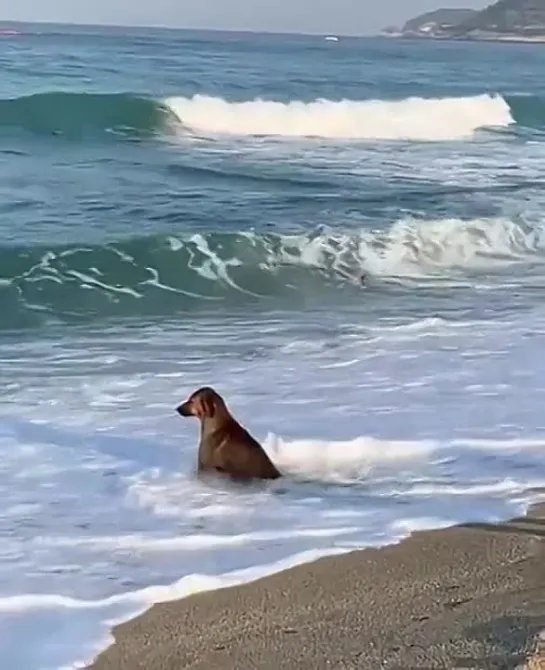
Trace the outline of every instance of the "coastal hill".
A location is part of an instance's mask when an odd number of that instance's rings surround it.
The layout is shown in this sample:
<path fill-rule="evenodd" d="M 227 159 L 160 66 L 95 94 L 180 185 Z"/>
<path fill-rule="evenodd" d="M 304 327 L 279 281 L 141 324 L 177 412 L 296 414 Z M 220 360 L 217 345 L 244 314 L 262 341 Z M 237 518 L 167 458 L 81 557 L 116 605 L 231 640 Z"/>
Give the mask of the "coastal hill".
<path fill-rule="evenodd" d="M 405 35 L 429 35 L 451 30 L 463 22 L 468 20 L 478 13 L 476 10 L 465 8 L 441 8 L 434 11 L 427 12 L 407 21 L 403 27 L 401 32 Z"/>
<path fill-rule="evenodd" d="M 406 22 L 401 30 L 389 28 L 382 33 L 390 36 L 401 37 L 416 37 L 438 39 L 496 39 L 501 40 L 510 39 L 545 40 L 545 0 L 500 0 L 480 11 L 469 9 L 441 9 L 420 15 Z"/>
<path fill-rule="evenodd" d="M 455 34 L 477 36 L 482 33 L 501 36 L 510 35 L 524 37 L 545 36 L 545 0 L 499 0 L 499 1 L 461 22 L 454 30 Z"/>

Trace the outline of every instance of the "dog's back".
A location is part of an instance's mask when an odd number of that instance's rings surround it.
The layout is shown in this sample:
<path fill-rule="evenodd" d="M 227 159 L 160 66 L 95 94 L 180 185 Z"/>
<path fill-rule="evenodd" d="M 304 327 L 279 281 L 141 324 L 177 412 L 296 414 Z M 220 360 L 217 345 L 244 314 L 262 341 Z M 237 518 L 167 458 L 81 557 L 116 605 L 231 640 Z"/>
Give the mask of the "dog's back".
<path fill-rule="evenodd" d="M 280 474 L 260 444 L 237 422 L 233 419 L 221 432 L 212 433 L 208 436 L 203 434 L 199 448 L 199 459 L 203 453 L 202 461 L 205 466 L 208 460 L 212 467 L 220 471 L 228 473 L 235 477 L 269 479 L 279 478 Z M 212 459 L 206 458 L 211 453 Z"/>

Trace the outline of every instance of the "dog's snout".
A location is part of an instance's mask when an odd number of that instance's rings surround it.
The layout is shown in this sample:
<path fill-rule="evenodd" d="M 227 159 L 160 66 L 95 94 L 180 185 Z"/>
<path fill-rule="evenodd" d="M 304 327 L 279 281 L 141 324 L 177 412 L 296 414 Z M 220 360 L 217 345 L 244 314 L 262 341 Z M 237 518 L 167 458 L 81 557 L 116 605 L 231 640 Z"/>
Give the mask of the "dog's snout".
<path fill-rule="evenodd" d="M 192 412 L 191 411 L 190 403 L 188 402 L 184 402 L 175 409 L 178 413 L 178 414 L 184 417 L 186 417 L 191 416 Z"/>

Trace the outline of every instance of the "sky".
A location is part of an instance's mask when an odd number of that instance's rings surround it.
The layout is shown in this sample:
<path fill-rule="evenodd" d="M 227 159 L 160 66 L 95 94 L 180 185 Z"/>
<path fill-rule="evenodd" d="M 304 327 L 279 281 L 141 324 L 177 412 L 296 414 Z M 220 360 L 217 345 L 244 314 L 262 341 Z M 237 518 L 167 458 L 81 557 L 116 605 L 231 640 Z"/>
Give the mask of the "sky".
<path fill-rule="evenodd" d="M 146 25 L 191 28 L 337 34 L 373 34 L 387 25 L 401 25 L 406 20 L 422 12 L 444 6 L 482 8 L 493 0 L 381 0 L 377 2 L 370 0 L 149 0 L 51 0 L 0 0 L 0 19 L 5 20 L 124 25 Z"/>

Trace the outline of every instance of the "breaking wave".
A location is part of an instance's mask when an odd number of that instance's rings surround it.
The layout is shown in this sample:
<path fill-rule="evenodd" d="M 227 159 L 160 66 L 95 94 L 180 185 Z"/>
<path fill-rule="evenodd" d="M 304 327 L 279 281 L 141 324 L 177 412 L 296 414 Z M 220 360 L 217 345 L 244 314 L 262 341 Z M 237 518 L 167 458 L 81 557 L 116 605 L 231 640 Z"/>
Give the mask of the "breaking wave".
<path fill-rule="evenodd" d="M 279 101 L 255 99 L 240 102 L 202 95 L 190 97 L 172 97 L 162 100 L 127 93 L 103 94 L 60 92 L 51 91 L 12 99 L 0 99 L 0 131 L 19 129 L 36 134 L 56 135 L 79 139 L 98 134 L 140 136 L 169 133 L 189 133 L 209 135 L 253 135 L 285 137 L 312 137 L 328 139 L 441 141 L 461 139 L 473 136 L 479 129 L 502 128 L 517 125 L 541 128 L 545 125 L 545 100 L 535 96 L 503 96 L 496 94 L 426 99 L 415 97 L 398 100 L 349 100 Z"/>
<path fill-rule="evenodd" d="M 259 99 L 243 102 L 230 102 L 223 99 L 197 95 L 192 98 L 170 98 L 165 102 L 183 124 L 197 132 L 244 135 L 264 135 L 371 140 L 454 140 L 472 136 L 476 130 L 486 127 L 506 127 L 514 122 L 509 105 L 501 96 L 484 95 L 468 97 L 433 99 L 413 98 L 393 101 L 375 100 L 346 100 L 334 101 L 321 99 L 310 102 L 294 101 L 286 103 Z"/>
<path fill-rule="evenodd" d="M 329 292 L 348 291 L 359 296 L 369 278 L 410 278 L 416 281 L 432 277 L 469 277 L 476 272 L 494 272 L 516 263 L 541 262 L 545 243 L 545 229 L 505 219 L 479 219 L 468 221 L 448 219 L 432 221 L 401 220 L 381 231 L 335 232 L 320 230 L 310 234 L 279 235 L 244 232 L 216 232 L 170 236 L 150 235 L 99 245 L 59 245 L 27 247 L 0 246 L 0 306 L 4 328 L 50 318 L 64 319 L 151 314 L 179 314 L 185 310 L 204 306 L 214 308 L 257 300 L 326 299 Z"/>

